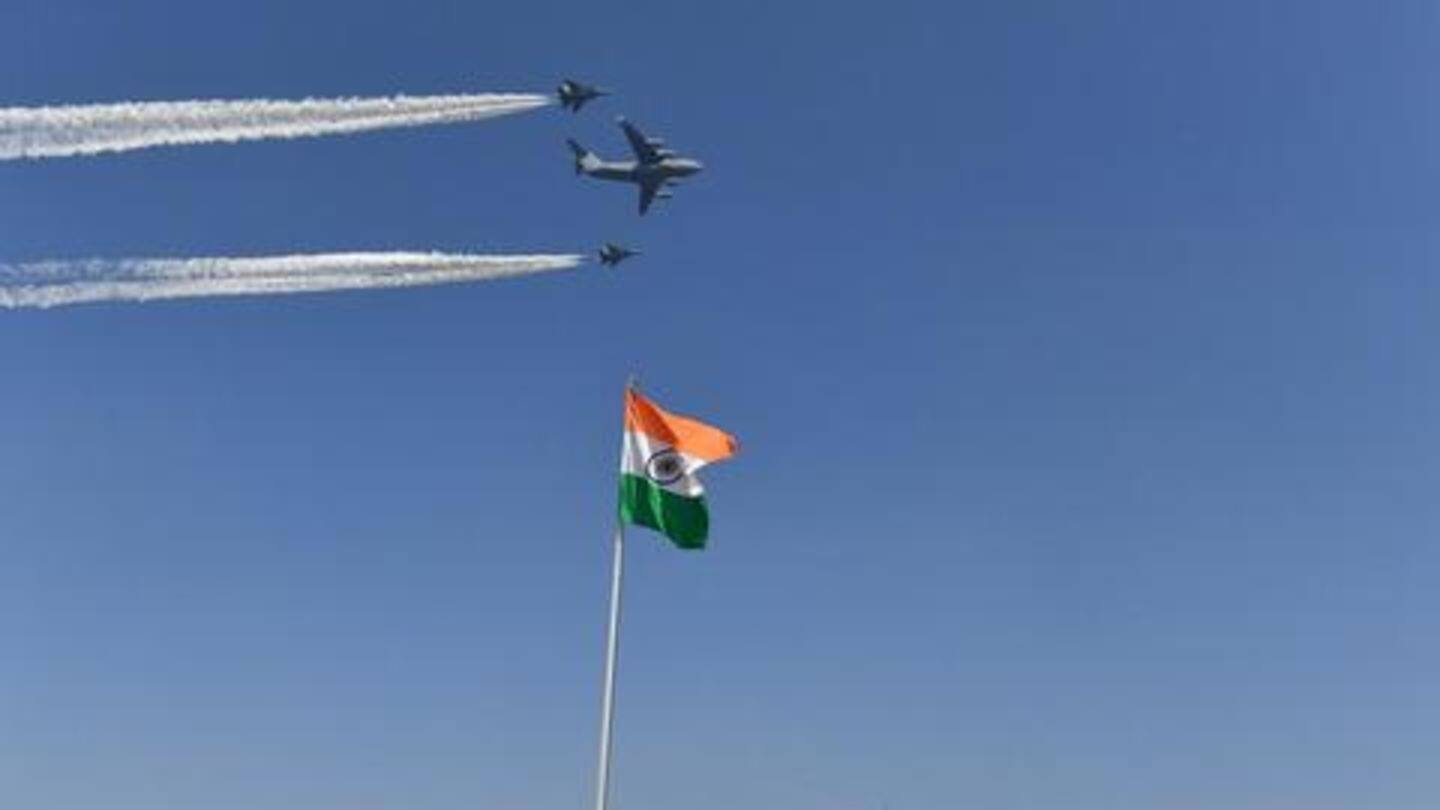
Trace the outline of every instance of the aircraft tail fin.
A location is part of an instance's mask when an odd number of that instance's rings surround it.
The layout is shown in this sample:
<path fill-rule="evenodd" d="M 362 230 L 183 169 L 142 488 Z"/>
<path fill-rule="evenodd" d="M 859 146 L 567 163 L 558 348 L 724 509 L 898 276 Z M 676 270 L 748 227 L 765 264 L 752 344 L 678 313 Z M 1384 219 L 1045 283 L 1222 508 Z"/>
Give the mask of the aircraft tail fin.
<path fill-rule="evenodd" d="M 576 174 L 582 174 L 598 165 L 600 161 L 598 157 L 573 139 L 566 140 L 574 156 Z"/>

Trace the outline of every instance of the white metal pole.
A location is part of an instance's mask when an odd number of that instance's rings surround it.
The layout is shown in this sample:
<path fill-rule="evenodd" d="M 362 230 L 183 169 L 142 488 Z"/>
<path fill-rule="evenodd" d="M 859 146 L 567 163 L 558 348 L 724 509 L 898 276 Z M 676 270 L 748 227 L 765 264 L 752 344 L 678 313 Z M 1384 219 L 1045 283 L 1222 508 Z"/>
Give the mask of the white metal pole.
<path fill-rule="evenodd" d="M 602 717 L 596 795 L 596 810 L 608 810 L 609 796 L 609 783 L 614 721 L 615 700 L 624 558 L 624 525 L 617 525 L 614 536 L 614 541 L 611 590 L 602 703 Z"/>

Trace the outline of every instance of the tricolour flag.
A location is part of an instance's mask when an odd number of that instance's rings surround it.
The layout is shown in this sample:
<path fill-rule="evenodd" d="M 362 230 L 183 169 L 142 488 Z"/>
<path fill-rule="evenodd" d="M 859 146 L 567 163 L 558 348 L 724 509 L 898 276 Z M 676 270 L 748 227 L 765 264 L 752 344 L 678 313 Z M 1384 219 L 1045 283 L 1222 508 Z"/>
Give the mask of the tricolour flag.
<path fill-rule="evenodd" d="M 694 474 L 704 465 L 733 456 L 739 446 L 736 440 L 721 430 L 689 418 L 669 413 L 632 389 L 627 389 L 624 442 L 621 463 L 619 513 L 621 522 L 645 526 L 660 531 L 683 549 L 702 549 L 708 534 L 709 518 L 701 484 Z"/>

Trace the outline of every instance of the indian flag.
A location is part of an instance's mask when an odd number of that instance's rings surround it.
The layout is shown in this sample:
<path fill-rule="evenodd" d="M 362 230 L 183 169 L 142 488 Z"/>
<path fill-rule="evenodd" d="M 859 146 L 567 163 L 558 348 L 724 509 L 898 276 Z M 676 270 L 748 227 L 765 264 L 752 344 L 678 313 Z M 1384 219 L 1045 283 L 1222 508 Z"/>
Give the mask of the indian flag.
<path fill-rule="evenodd" d="M 626 398 L 624 442 L 621 463 L 619 513 L 622 523 L 645 526 L 663 533 L 682 549 L 702 549 L 708 534 L 709 518 L 701 484 L 695 475 L 702 466 L 734 455 L 739 445 L 733 437 L 716 428 L 692 419 L 667 412 L 632 389 L 627 389 Z"/>

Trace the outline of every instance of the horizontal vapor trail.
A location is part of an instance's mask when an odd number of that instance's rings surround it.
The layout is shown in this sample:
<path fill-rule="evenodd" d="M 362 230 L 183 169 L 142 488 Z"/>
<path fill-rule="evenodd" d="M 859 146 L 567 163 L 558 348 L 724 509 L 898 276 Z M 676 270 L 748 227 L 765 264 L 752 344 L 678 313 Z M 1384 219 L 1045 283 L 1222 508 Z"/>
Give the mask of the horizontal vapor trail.
<path fill-rule="evenodd" d="M 520 255 L 482 255 L 409 252 L 309 254 L 265 257 L 210 257 L 206 258 L 51 261 L 14 265 L 0 265 L 0 308 L 37 308 L 110 301 L 145 301 L 193 297 L 268 295 L 465 283 L 577 268 L 587 258 L 577 254 Z"/>
<path fill-rule="evenodd" d="M 0 160 L 91 155 L 161 146 L 307 137 L 360 132 L 375 129 L 466 122 L 533 110 L 552 103 L 548 96 L 532 94 L 477 94 L 295 100 L 225 100 L 123 103 L 25 108 L 0 108 Z"/>

